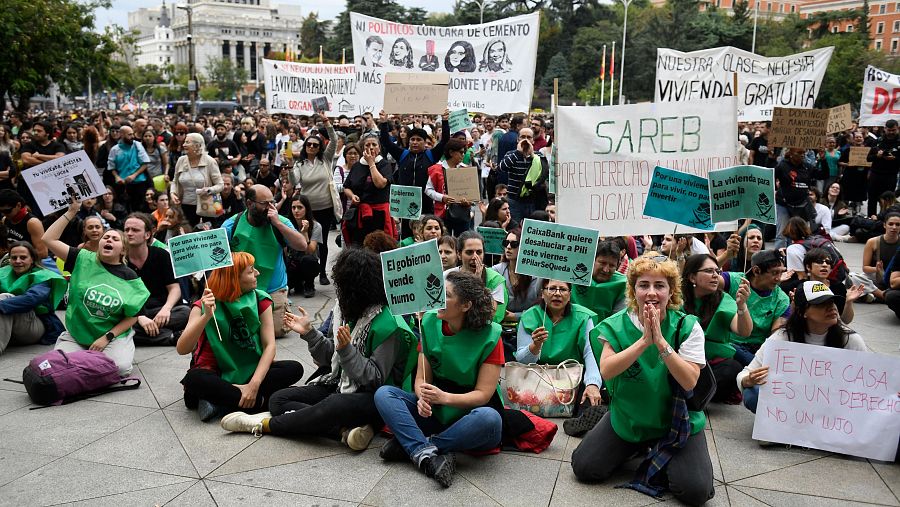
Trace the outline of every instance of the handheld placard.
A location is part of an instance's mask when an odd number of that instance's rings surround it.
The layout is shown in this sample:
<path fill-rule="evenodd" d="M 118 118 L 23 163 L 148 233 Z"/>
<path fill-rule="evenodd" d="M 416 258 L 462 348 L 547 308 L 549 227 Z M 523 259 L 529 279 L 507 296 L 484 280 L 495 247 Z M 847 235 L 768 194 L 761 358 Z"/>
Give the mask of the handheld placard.
<path fill-rule="evenodd" d="M 212 312 L 212 317 L 217 333 L 218 338 L 221 343 L 222 340 L 221 333 L 214 312 Z M 205 271 L 203 272 L 204 282 L 207 287 L 208 287 L 208 281 L 207 276 Z"/>

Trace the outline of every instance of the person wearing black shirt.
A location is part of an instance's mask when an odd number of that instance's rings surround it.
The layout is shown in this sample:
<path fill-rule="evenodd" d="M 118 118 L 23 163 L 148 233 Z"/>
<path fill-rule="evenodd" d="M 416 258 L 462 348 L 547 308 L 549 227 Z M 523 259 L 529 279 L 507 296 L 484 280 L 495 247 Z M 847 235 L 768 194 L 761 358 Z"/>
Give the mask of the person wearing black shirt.
<path fill-rule="evenodd" d="M 782 161 L 777 164 L 774 171 L 777 185 L 775 198 L 776 204 L 776 224 L 777 232 L 775 242 L 776 248 L 783 248 L 787 246 L 787 240 L 783 234 L 783 228 L 791 217 L 799 216 L 808 221 L 814 221 L 816 214 L 815 210 L 809 198 L 809 190 L 813 181 L 814 168 L 807 165 L 805 161 L 805 150 L 801 148 L 790 148 Z"/>
<path fill-rule="evenodd" d="M 885 124 L 884 134 L 870 150 L 867 159 L 871 164 L 868 181 L 868 216 L 876 215 L 879 196 L 886 191 L 894 191 L 897 187 L 897 177 L 900 170 L 900 127 L 896 120 L 890 119 Z"/>
<path fill-rule="evenodd" d="M 242 158 L 238 170 L 237 178 L 242 182 L 248 175 L 255 176 L 258 165 L 265 151 L 266 140 L 264 135 L 257 131 L 254 118 L 250 116 L 246 116 L 241 121 L 241 130 L 235 132 L 233 139 L 234 142 L 241 151 Z"/>
<path fill-rule="evenodd" d="M 777 164 L 777 150 L 774 146 L 770 149 L 768 145 L 768 135 L 771 122 L 763 122 L 756 127 L 760 134 L 751 141 L 748 147 L 750 154 L 748 164 L 764 167 L 770 167 L 774 168 Z"/>
<path fill-rule="evenodd" d="M 231 173 L 241 160 L 240 151 L 236 143 L 231 139 L 227 139 L 227 129 L 223 121 L 216 124 L 215 130 L 216 136 L 207 146 L 209 155 L 217 160 L 220 170 L 224 173 Z"/>
<path fill-rule="evenodd" d="M 24 146 L 21 150 L 21 158 L 24 170 L 65 155 L 66 149 L 62 144 L 50 138 L 52 127 L 48 121 L 36 122 L 32 129 L 32 142 Z M 23 177 L 17 183 L 17 190 L 33 213 L 39 218 L 43 217 L 31 192 Z"/>

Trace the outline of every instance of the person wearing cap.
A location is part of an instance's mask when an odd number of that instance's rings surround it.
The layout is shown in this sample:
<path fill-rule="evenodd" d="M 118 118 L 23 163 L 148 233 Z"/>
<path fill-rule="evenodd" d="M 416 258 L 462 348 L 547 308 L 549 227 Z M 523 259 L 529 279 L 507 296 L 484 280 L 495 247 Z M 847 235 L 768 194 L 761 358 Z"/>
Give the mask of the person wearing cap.
<path fill-rule="evenodd" d="M 794 310 L 783 327 L 775 331 L 757 351 L 753 359 L 737 376 L 738 387 L 743 393 L 743 403 L 751 412 L 755 413 L 759 394 L 759 386 L 766 383 L 769 367 L 762 362 L 765 355 L 765 347 L 773 342 L 787 341 L 866 352 L 867 348 L 861 336 L 841 322 L 837 306 L 842 298 L 834 294 L 827 284 L 820 281 L 807 280 L 796 290 L 794 298 Z"/>
<path fill-rule="evenodd" d="M 836 302 L 841 319 L 845 324 L 849 324 L 855 318 L 853 303 L 865 294 L 864 286 L 859 284 L 848 287 L 841 281 L 828 278 L 833 268 L 831 255 L 823 248 L 812 248 L 806 252 L 803 258 L 804 274 L 800 279 L 793 279 L 781 284 L 782 289 L 788 293 L 800 287 L 804 280 L 818 281 L 828 285 L 838 298 Z"/>
<path fill-rule="evenodd" d="M 729 338 L 735 349 L 734 359 L 745 366 L 752 361 L 753 356 L 768 336 L 783 325 L 790 314 L 790 297 L 778 286 L 785 270 L 783 258 L 777 250 L 764 250 L 752 255 L 750 270 L 746 272 L 723 272 L 721 276 L 724 290 L 735 299 L 742 280 L 746 278 L 750 283 L 750 293 L 747 299 L 747 309 L 753 321 L 753 329 L 747 337 L 731 332 Z"/>

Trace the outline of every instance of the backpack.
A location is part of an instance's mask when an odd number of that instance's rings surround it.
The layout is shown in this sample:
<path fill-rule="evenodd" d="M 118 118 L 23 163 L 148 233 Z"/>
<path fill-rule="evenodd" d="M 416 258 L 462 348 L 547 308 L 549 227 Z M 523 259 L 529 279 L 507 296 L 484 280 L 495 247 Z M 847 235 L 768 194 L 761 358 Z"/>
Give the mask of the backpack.
<path fill-rule="evenodd" d="M 47 406 L 64 404 L 114 391 L 135 389 L 140 386 L 141 380 L 133 377 L 121 379 L 117 366 L 114 361 L 100 351 L 84 350 L 68 353 L 61 350 L 51 350 L 32 359 L 23 372 L 23 383 L 31 399 L 35 404 Z"/>
<path fill-rule="evenodd" d="M 398 170 L 405 160 L 410 154 L 410 149 L 404 149 L 399 158 L 397 162 Z M 423 152 L 431 164 L 435 164 L 434 156 L 431 149 L 427 149 Z"/>
<path fill-rule="evenodd" d="M 848 276 L 849 270 L 842 256 L 829 238 L 819 235 L 813 235 L 802 242 L 803 247 L 808 251 L 814 248 L 819 248 L 825 250 L 829 255 L 831 262 L 831 271 L 828 278 L 835 281 L 844 282 Z"/>

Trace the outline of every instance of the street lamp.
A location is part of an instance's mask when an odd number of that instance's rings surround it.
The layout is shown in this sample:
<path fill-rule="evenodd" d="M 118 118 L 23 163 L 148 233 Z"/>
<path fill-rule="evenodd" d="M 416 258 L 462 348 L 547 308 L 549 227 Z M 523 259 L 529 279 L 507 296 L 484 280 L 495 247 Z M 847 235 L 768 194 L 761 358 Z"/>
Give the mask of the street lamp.
<path fill-rule="evenodd" d="M 190 95 L 191 111 L 192 118 L 196 118 L 196 112 L 197 82 L 195 71 L 194 54 L 192 38 L 192 5 L 176 5 L 177 8 L 186 11 L 188 18 L 188 29 L 187 38 L 189 55 L 189 74 L 190 78 L 188 84 L 188 90 Z"/>
<path fill-rule="evenodd" d="M 620 68 L 619 104 L 621 105 L 624 103 L 623 98 L 624 70 L 625 49 L 627 25 L 628 7 L 633 0 L 622 0 L 624 7 L 624 16 L 623 29 L 621 53 Z"/>
<path fill-rule="evenodd" d="M 480 24 L 483 24 L 483 15 L 485 7 L 492 0 L 474 0 L 477 5 L 479 6 L 480 14 Z"/>

